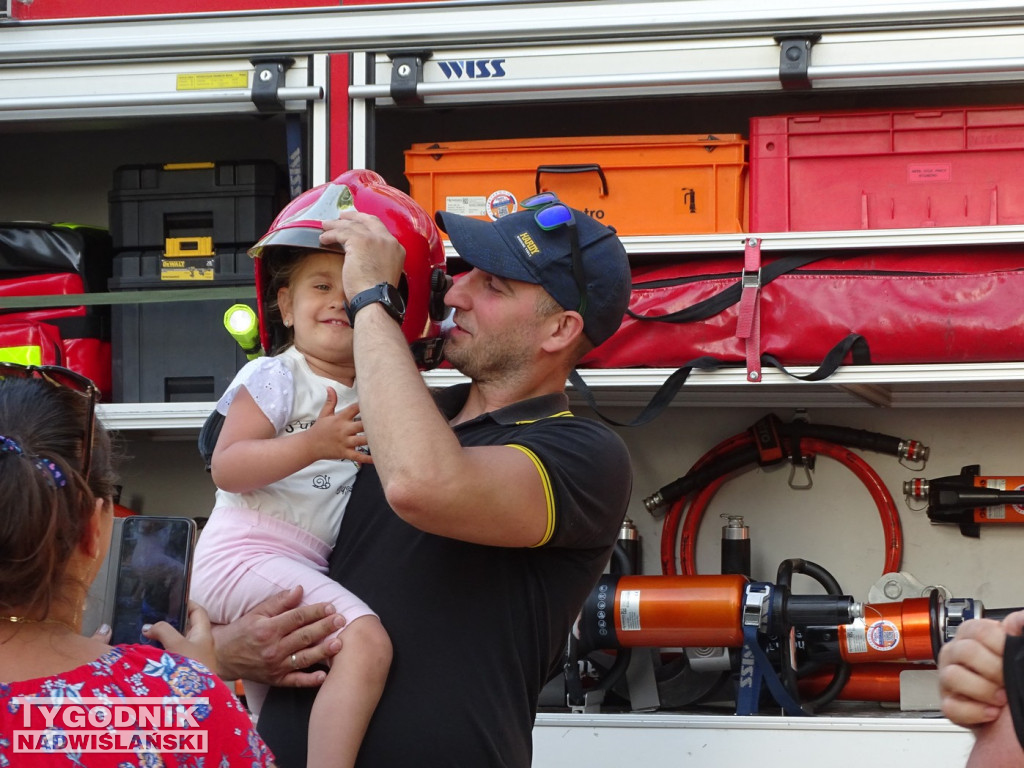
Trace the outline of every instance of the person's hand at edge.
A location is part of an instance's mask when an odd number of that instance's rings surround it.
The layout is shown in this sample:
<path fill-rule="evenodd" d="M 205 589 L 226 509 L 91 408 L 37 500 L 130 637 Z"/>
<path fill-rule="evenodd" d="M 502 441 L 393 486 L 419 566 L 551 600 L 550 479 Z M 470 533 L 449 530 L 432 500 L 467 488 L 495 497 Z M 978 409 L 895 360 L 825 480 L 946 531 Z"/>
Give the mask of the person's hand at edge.
<path fill-rule="evenodd" d="M 1007 634 L 1019 634 L 1024 626 L 1024 611 L 1009 615 L 1002 623 L 988 619 L 977 619 L 966 622 L 958 628 L 955 639 L 941 649 L 939 657 L 939 681 L 943 714 L 953 722 L 961 726 L 974 728 L 995 721 L 1008 702 L 1003 681 L 1003 653 Z"/>
<path fill-rule="evenodd" d="M 212 630 L 217 660 L 216 671 L 224 679 L 244 679 L 285 687 L 316 687 L 327 677 L 324 670 L 303 671 L 332 657 L 341 649 L 341 640 L 336 637 L 323 642 L 346 623 L 344 617 L 337 613 L 332 605 L 325 603 L 301 606 L 302 588 L 296 587 L 267 598 L 236 621 L 223 625 L 214 625 Z"/>

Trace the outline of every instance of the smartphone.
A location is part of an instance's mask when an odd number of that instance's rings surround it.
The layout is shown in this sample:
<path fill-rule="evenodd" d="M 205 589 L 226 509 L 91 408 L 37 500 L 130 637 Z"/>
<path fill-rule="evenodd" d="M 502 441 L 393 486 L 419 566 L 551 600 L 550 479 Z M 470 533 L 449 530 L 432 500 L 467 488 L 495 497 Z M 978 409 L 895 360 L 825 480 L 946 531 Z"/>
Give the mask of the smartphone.
<path fill-rule="evenodd" d="M 111 644 L 138 643 L 159 646 L 157 642 L 144 637 L 141 632 L 142 625 L 166 621 L 184 634 L 187 614 L 187 607 L 196 525 L 191 518 L 144 516 L 125 517 L 122 526 L 116 570 L 111 622 L 112 632 Z"/>

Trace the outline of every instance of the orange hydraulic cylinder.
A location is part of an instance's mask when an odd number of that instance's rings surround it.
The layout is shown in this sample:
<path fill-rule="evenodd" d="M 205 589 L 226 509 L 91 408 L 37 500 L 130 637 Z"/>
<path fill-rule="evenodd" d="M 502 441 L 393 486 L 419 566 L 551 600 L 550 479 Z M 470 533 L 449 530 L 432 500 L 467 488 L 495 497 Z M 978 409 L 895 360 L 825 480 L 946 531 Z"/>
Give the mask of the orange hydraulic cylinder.
<path fill-rule="evenodd" d="M 620 576 L 615 584 L 613 611 L 615 635 L 620 647 L 739 647 L 743 646 L 742 619 L 743 597 L 747 579 L 740 574 L 723 575 L 661 576 Z"/>
<path fill-rule="evenodd" d="M 900 672 L 907 670 L 935 670 L 934 665 L 904 662 L 896 663 L 868 663 L 851 667 L 850 679 L 843 688 L 837 698 L 841 700 L 852 701 L 900 702 Z M 799 689 L 802 696 L 812 698 L 821 694 L 832 679 L 833 670 L 827 669 L 799 679 Z"/>
<path fill-rule="evenodd" d="M 869 604 L 863 606 L 864 617 L 850 624 L 839 626 L 839 651 L 844 660 L 853 663 L 888 661 L 933 661 L 936 651 L 934 611 L 934 600 L 927 597 L 905 599 L 900 602 Z"/>

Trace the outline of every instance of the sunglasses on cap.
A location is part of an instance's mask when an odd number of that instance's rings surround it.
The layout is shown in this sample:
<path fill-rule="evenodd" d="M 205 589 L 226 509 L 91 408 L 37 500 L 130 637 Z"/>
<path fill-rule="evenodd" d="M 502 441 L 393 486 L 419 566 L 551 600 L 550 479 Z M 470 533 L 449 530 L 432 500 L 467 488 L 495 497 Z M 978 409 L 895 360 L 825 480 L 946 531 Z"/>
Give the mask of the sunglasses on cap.
<path fill-rule="evenodd" d="M 87 399 L 88 405 L 82 454 L 82 477 L 88 480 L 91 464 L 91 456 L 95 427 L 95 408 L 100 396 L 99 390 L 90 379 L 72 370 L 59 366 L 45 366 L 27 365 L 5 362 L 0 362 L 0 380 L 7 378 L 30 379 L 39 379 L 58 389 L 67 389 Z"/>
<path fill-rule="evenodd" d="M 530 197 L 520 202 L 522 208 L 533 211 L 537 226 L 546 231 L 554 230 L 565 225 L 569 231 L 572 260 L 572 271 L 580 298 L 577 311 L 582 315 L 586 312 L 587 302 L 586 280 L 584 274 L 582 254 L 579 238 L 573 211 L 552 192 L 545 192 Z"/>

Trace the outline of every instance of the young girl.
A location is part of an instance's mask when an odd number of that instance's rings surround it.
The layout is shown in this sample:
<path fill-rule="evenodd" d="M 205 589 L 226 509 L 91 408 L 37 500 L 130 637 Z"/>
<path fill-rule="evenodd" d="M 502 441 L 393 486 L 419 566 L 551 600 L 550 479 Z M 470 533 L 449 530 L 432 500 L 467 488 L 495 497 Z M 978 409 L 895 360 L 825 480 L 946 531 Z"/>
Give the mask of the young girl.
<path fill-rule="evenodd" d="M 212 475 L 217 487 L 216 505 L 197 545 L 191 594 L 218 624 L 235 620 L 271 594 L 301 585 L 306 602 L 330 602 L 346 619 L 343 646 L 317 696 L 309 727 L 309 766 L 351 766 L 386 679 L 392 651 L 386 632 L 369 607 L 326 575 L 327 563 L 359 464 L 371 459 L 358 449 L 366 444 L 357 416 L 352 337 L 342 285 L 343 255 L 330 251 L 288 249 L 283 253 L 263 253 L 282 325 L 293 330 L 293 343 L 275 356 L 258 358 L 242 368 L 216 407 L 226 416 L 212 458 Z M 266 688 L 245 682 L 247 698 L 255 714 L 266 694 Z"/>
<path fill-rule="evenodd" d="M 309 724 L 308 766 L 353 766 L 371 716 L 382 692 L 391 662 L 391 643 L 372 608 L 327 576 L 327 560 L 336 539 L 359 464 L 371 462 L 358 417 L 350 319 L 342 284 L 343 253 L 319 246 L 322 223 L 348 206 L 385 216 L 407 253 L 403 282 L 410 300 L 404 328 L 411 341 L 440 328 L 428 316 L 431 271 L 444 263 L 443 246 L 429 214 L 370 170 L 354 170 L 299 196 L 282 210 L 266 235 L 249 252 L 256 260 L 262 347 L 277 354 L 253 360 L 241 369 L 216 407 L 224 417 L 210 467 L 217 489 L 215 508 L 196 545 L 191 597 L 207 609 L 214 623 L 230 623 L 273 594 L 301 585 L 304 603 L 329 602 L 346 620 L 343 643 L 315 700 Z M 268 689 L 245 682 L 251 710 L 257 714 Z"/>

